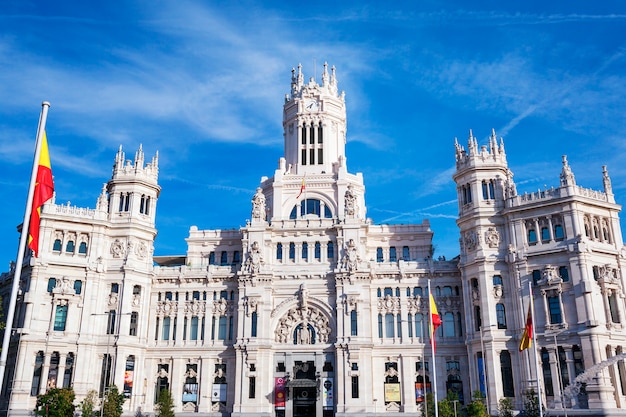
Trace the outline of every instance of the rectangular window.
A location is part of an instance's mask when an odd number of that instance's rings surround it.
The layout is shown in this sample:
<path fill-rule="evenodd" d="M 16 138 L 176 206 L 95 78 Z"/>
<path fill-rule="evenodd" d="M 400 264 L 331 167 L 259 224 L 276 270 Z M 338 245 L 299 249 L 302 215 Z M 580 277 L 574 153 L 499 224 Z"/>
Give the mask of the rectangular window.
<path fill-rule="evenodd" d="M 252 376 L 250 377 L 249 378 L 249 398 L 253 399 L 254 398 L 256 397 L 256 377 Z"/>
<path fill-rule="evenodd" d="M 352 310 L 350 314 L 351 316 L 351 334 L 352 336 L 356 336 L 358 334 L 357 321 L 357 314 L 356 310 Z"/>
<path fill-rule="evenodd" d="M 56 310 L 56 314 L 54 316 L 54 330 L 58 332 L 61 332 L 65 330 L 65 323 L 67 320 L 67 306 L 57 306 Z"/>
<path fill-rule="evenodd" d="M 253 312 L 251 315 L 251 337 L 257 337 L 257 327 L 258 317 L 257 312 Z"/>
<path fill-rule="evenodd" d="M 306 165 L 307 158 L 307 154 L 306 149 L 302 149 L 301 152 L 301 156 L 302 162 L 301 160 L 302 165 Z"/>
<path fill-rule="evenodd" d="M 220 318 L 219 316 L 218 331 L 218 340 L 225 340 L 226 338 L 227 323 L 227 319 L 225 316 L 221 316 Z"/>
<path fill-rule="evenodd" d="M 170 317 L 164 317 L 163 320 L 162 336 L 162 340 L 169 340 L 170 330 L 170 324 L 171 320 Z"/>
<path fill-rule="evenodd" d="M 318 164 L 323 164 L 323 150 L 322 148 L 318 148 Z"/>
<path fill-rule="evenodd" d="M 136 336 L 137 334 L 138 314 L 137 312 L 132 312 L 131 315 L 130 320 L 130 324 L 129 335 L 132 336 Z"/>
<path fill-rule="evenodd" d="M 352 376 L 351 379 L 351 388 L 352 398 L 359 398 L 359 377 L 357 376 Z"/>
<path fill-rule="evenodd" d="M 116 311 L 114 310 L 110 310 L 108 314 L 107 321 L 107 334 L 115 334 L 116 324 Z"/>
<path fill-rule="evenodd" d="M 391 262 L 395 262 L 397 261 L 397 257 L 396 248 L 394 247 L 390 247 L 390 251 L 389 260 Z"/>
<path fill-rule="evenodd" d="M 35 366 L 33 371 L 33 375 L 30 396 L 38 396 L 39 392 L 41 380 L 41 376 L 44 360 L 44 351 L 39 351 L 36 357 Z"/>
<path fill-rule="evenodd" d="M 553 296 L 547 297 L 549 309 L 550 317 L 550 324 L 557 324 L 562 323 L 562 315 L 559 296 Z"/>
<path fill-rule="evenodd" d="M 395 336 L 394 333 L 394 318 L 393 314 L 385 314 L 385 337 L 388 338 L 392 338 Z"/>
<path fill-rule="evenodd" d="M 190 327 L 190 340 L 197 340 L 198 336 L 198 323 L 199 321 L 197 316 L 193 316 L 192 318 L 191 316 Z"/>
<path fill-rule="evenodd" d="M 315 149 L 310 149 L 309 151 L 310 161 L 310 165 L 314 165 L 315 163 Z"/>

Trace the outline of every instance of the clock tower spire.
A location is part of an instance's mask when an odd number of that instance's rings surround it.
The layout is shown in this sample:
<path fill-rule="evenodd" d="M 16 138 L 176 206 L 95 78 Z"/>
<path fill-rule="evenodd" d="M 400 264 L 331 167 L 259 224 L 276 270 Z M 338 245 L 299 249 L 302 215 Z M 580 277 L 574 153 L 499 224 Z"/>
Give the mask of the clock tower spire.
<path fill-rule="evenodd" d="M 292 69 L 291 91 L 285 98 L 283 120 L 285 157 L 287 165 L 292 167 L 292 172 L 300 175 L 311 174 L 329 173 L 337 170 L 337 166 L 345 165 L 346 118 L 345 97 L 344 92 L 338 93 L 337 82 L 334 66 L 328 73 L 328 64 L 324 63 L 320 86 L 313 76 L 305 83 L 301 64 L 297 69 Z"/>

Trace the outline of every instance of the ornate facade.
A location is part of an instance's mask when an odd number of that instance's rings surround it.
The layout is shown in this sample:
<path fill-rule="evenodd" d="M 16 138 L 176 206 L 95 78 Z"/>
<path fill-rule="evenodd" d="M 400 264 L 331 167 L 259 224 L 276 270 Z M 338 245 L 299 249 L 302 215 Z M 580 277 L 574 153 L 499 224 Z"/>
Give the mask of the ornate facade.
<path fill-rule="evenodd" d="M 346 112 L 344 94 L 338 90 L 335 70 L 324 65 L 320 84 L 313 79 L 306 83 L 300 67 L 292 72 L 291 87 L 283 108 L 284 152 L 272 176 L 263 178 L 251 200 L 251 220 L 239 230 L 189 230 L 187 256 L 153 256 L 158 193 L 158 154 L 146 164 L 141 147 L 131 162 L 119 148 L 111 178 L 100 193 L 95 210 L 47 203 L 42 211 L 40 256 L 25 266 L 2 398 L 11 415 L 26 415 L 34 408 L 36 397 L 50 387 L 73 386 L 79 401 L 92 389 L 102 395 L 112 383 L 125 393 L 125 414 L 153 413 L 155 401 L 162 388 L 172 391 L 178 414 L 283 417 L 365 415 L 418 415 L 427 390 L 437 389 L 440 400 L 451 390 L 466 404 L 480 390 L 494 415 L 500 398 L 511 398 L 515 408 L 522 408 L 525 390 L 534 387 L 538 368 L 543 401 L 552 413 L 571 415 L 622 415 L 626 406 L 626 371 L 623 360 L 599 366 L 583 381 L 573 381 L 587 369 L 621 353 L 626 341 L 622 239 L 618 213 L 606 168 L 603 192 L 579 187 L 564 156 L 559 187 L 518 195 L 502 144 L 494 135 L 482 148 L 471 134 L 466 148 L 456 143 L 456 182 L 459 204 L 460 256 L 452 260 L 434 259 L 430 223 L 405 225 L 375 225 L 366 217 L 364 176 L 348 172 L 346 161 Z M 437 331 L 436 367 L 433 363 L 428 326 L 428 281 L 443 323 Z M 518 349 L 533 288 L 537 345 L 520 353 Z M 11 271 L 2 275 L 5 292 L 13 275 Z M 569 384 L 576 386 L 567 397 L 562 393 Z M 536 351 L 539 367 L 533 366 Z"/>

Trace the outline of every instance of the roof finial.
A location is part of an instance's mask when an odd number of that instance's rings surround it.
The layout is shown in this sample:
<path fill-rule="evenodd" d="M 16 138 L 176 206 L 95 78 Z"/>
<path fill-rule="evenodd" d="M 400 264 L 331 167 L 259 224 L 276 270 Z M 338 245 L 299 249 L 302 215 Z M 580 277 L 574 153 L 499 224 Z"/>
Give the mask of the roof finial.
<path fill-rule="evenodd" d="M 603 164 L 602 168 L 603 172 L 603 180 L 604 192 L 607 194 L 613 194 L 612 191 L 612 185 L 611 180 L 608 173 L 607 166 Z"/>
<path fill-rule="evenodd" d="M 568 163 L 566 155 L 562 155 L 562 165 L 563 163 L 562 171 L 560 176 L 561 182 L 561 186 L 575 185 L 575 178 L 573 173 Z"/>

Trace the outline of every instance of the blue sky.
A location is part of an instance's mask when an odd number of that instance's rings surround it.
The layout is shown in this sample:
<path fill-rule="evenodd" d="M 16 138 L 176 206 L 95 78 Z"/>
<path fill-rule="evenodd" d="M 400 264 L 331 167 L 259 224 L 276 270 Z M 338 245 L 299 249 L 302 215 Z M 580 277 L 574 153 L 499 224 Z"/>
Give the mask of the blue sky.
<path fill-rule="evenodd" d="M 618 203 L 624 204 L 626 195 L 625 131 L 626 99 L 626 4 L 614 1 L 524 2 L 478 1 L 387 2 L 349 1 L 286 2 L 178 1 L 4 1 L 0 13 L 0 188 L 4 203 L 0 205 L 0 271 L 15 257 L 19 238 L 14 228 L 22 221 L 41 101 L 51 101 L 47 129 L 58 202 L 94 208 L 103 183 L 109 180 L 116 150 L 122 144 L 129 159 L 142 143 L 148 160 L 158 149 L 162 190 L 157 209 L 156 255 L 184 254 L 190 225 L 204 229 L 241 227 L 250 216 L 250 201 L 262 175 L 271 176 L 283 152 L 282 103 L 290 88 L 291 68 L 302 62 L 305 78 L 318 74 L 324 61 L 336 66 L 340 89 L 345 91 L 348 111 L 348 171 L 364 173 L 368 214 L 375 223 L 416 223 L 428 218 L 435 233 L 436 255 L 458 255 L 456 191 L 451 177 L 454 166 L 454 137 L 466 146 L 469 128 L 483 145 L 494 127 L 504 139 L 508 160 L 520 193 L 558 185 L 562 154 L 567 154 L 579 186 L 602 189 L 602 165 L 607 165 Z"/>

